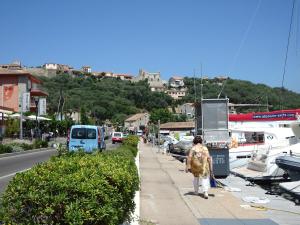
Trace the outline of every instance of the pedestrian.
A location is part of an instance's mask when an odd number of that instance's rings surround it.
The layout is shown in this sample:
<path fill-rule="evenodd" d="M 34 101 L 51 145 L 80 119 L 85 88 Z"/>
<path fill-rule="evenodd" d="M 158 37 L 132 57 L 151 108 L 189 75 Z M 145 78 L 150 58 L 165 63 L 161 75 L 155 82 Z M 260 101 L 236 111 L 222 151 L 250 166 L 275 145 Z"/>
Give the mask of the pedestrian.
<path fill-rule="evenodd" d="M 212 160 L 209 154 L 208 150 L 206 146 L 202 145 L 202 140 L 201 136 L 196 136 L 193 141 L 194 145 L 189 152 L 188 155 L 186 167 L 186 172 L 190 172 L 193 173 L 194 177 L 193 183 L 194 187 L 195 194 L 198 195 L 199 185 L 199 180 L 201 177 L 201 182 L 203 194 L 205 199 L 208 199 L 208 191 L 210 187 L 210 177 L 214 178 L 212 167 Z"/>

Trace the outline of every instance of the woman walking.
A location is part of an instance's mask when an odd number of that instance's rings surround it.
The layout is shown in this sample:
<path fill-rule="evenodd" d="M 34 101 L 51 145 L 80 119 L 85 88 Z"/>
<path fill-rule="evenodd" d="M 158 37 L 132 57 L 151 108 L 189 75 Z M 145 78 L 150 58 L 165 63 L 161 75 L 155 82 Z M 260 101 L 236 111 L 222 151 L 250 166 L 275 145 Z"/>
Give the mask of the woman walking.
<path fill-rule="evenodd" d="M 202 143 L 202 139 L 200 136 L 196 136 L 193 141 L 194 145 L 190 151 L 189 152 L 187 160 L 186 172 L 190 171 L 191 172 L 192 172 L 194 176 L 194 180 L 193 182 L 195 194 L 198 194 L 199 186 L 199 180 L 201 177 L 201 182 L 203 194 L 205 199 L 208 199 L 208 192 L 210 185 L 210 177 L 214 177 L 213 173 L 211 172 L 213 171 L 212 166 L 212 160 L 209 154 L 207 147 L 205 147 Z"/>

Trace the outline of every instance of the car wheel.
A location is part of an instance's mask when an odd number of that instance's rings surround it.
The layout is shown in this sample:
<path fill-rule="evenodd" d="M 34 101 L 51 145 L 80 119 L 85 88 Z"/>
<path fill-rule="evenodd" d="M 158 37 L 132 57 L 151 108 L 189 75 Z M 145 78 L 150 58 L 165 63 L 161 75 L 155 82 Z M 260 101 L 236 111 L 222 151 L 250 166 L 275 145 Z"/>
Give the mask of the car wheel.
<path fill-rule="evenodd" d="M 112 144 L 116 144 L 115 143 L 113 140 Z"/>

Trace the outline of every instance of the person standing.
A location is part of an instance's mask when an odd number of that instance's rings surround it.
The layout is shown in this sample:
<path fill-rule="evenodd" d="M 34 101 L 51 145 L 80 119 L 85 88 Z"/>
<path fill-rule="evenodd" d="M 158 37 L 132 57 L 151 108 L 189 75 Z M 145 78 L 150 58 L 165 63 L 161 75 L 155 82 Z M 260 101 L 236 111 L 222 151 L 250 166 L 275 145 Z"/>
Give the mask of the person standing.
<path fill-rule="evenodd" d="M 201 177 L 201 182 L 203 194 L 205 199 L 208 199 L 208 191 L 210 187 L 210 177 L 214 178 L 212 164 L 212 160 L 209 154 L 209 152 L 206 146 L 202 145 L 202 139 L 200 136 L 196 136 L 193 141 L 194 145 L 189 152 L 187 159 L 186 170 L 186 172 L 191 172 L 194 176 L 194 180 L 193 182 L 195 194 L 198 194 L 199 186 L 199 180 Z"/>

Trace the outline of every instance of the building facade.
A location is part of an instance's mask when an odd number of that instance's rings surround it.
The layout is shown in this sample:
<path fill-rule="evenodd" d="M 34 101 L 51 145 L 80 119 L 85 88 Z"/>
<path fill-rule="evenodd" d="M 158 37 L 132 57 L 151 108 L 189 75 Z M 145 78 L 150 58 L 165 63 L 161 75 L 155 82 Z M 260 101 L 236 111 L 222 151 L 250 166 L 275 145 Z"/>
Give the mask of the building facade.
<path fill-rule="evenodd" d="M 139 128 L 143 126 L 146 127 L 148 125 L 150 117 L 148 113 L 139 113 L 132 116 L 131 116 L 125 120 L 124 124 L 124 128 L 128 130 L 133 132 L 137 132 L 137 131 L 141 129 Z"/>
<path fill-rule="evenodd" d="M 135 79 L 135 81 L 145 80 L 147 79 L 149 85 L 152 92 L 153 91 L 161 92 L 165 91 L 165 87 L 164 82 L 161 78 L 161 76 L 160 72 L 152 72 L 152 73 L 144 71 L 145 70 L 141 69 L 139 70 L 139 74 Z"/>
<path fill-rule="evenodd" d="M 169 81 L 169 87 L 173 88 L 177 88 L 179 89 L 184 87 L 184 82 L 183 77 L 175 76 L 174 76 L 170 78 Z"/>
<path fill-rule="evenodd" d="M 82 66 L 82 71 L 85 73 L 91 73 L 92 71 L 91 67 L 89 66 Z"/>
<path fill-rule="evenodd" d="M 184 89 L 179 90 L 175 89 L 169 89 L 171 90 L 167 90 L 166 93 L 174 99 L 177 99 L 175 100 L 183 98 L 186 94 L 186 90 Z"/>
<path fill-rule="evenodd" d="M 28 103 L 30 110 L 34 112 L 36 108 L 35 98 L 45 98 L 48 94 L 40 89 L 41 81 L 29 73 L 22 70 L 18 70 L 0 69 L 0 106 L 9 108 L 16 112 L 19 112 L 21 105 L 25 104 L 24 101 L 24 93 L 30 93 L 27 94 L 28 98 Z"/>
<path fill-rule="evenodd" d="M 195 108 L 193 103 L 186 103 L 184 104 L 179 106 L 180 112 L 180 114 L 185 115 L 189 118 L 194 118 L 195 116 Z"/>

